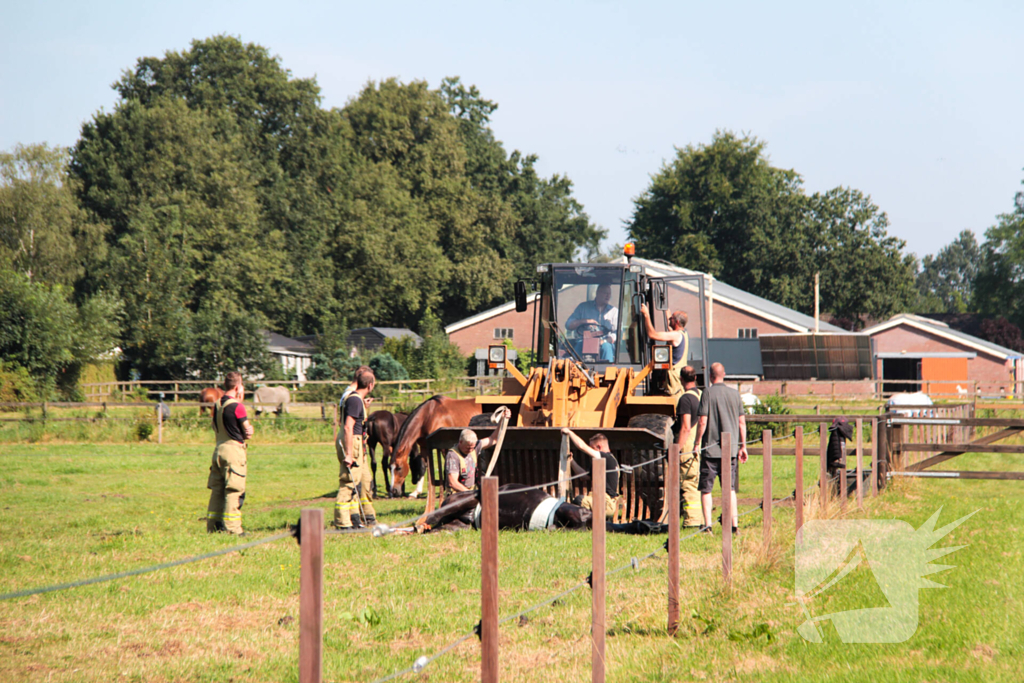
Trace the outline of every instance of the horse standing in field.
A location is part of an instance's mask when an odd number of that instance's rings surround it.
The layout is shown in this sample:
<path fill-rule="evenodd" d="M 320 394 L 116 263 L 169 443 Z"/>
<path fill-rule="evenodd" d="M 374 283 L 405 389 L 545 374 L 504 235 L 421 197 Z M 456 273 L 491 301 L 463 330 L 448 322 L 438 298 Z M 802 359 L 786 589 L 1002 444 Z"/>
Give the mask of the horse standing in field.
<path fill-rule="evenodd" d="M 265 412 L 274 412 L 279 416 L 283 413 L 289 413 L 290 393 L 288 387 L 278 386 L 262 386 L 257 388 L 253 395 L 254 408 L 256 417 Z"/>
<path fill-rule="evenodd" d="M 202 404 L 210 404 L 215 403 L 223 397 L 224 391 L 218 387 L 210 387 L 201 390 L 199 394 L 199 402 Z M 207 409 L 206 405 L 201 405 L 199 409 L 199 414 L 203 415 Z"/>
<path fill-rule="evenodd" d="M 392 454 L 390 469 L 392 478 L 390 491 L 392 497 L 400 497 L 402 493 L 402 486 L 411 469 L 413 474 L 413 483 L 418 485 L 417 492 L 422 486 L 423 478 L 427 470 L 426 458 L 429 457 L 425 441 L 426 437 L 437 429 L 451 427 L 469 427 L 471 418 L 482 414 L 482 406 L 473 399 L 452 399 L 442 395 L 435 395 L 425 401 L 413 410 L 400 428 Z M 419 444 L 419 454 L 411 459 L 413 448 Z"/>
<path fill-rule="evenodd" d="M 409 415 L 405 413 L 394 413 L 384 410 L 377 410 L 368 417 L 365 424 L 366 436 L 366 443 L 369 454 L 374 485 L 374 498 L 377 494 L 376 487 L 376 473 L 377 469 L 376 446 L 380 444 L 382 451 L 381 465 L 385 482 L 385 491 L 390 492 L 390 466 L 392 454 L 401 427 Z"/>

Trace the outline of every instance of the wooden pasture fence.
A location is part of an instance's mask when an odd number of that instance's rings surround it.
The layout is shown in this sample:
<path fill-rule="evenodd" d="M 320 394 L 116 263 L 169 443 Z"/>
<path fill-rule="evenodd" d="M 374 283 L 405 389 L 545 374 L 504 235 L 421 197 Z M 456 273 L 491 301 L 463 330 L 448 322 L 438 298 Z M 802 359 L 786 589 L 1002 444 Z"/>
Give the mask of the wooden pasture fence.
<path fill-rule="evenodd" d="M 891 476 L 979 479 L 1024 480 L 1024 472 L 1018 471 L 934 470 L 934 466 L 970 453 L 1024 454 L 1024 445 L 997 443 L 1004 440 L 1020 436 L 1024 433 L 1024 419 L 922 416 L 893 414 L 888 421 L 893 437 L 891 446 L 899 465 Z M 978 429 L 987 432 L 981 436 L 976 435 Z"/>

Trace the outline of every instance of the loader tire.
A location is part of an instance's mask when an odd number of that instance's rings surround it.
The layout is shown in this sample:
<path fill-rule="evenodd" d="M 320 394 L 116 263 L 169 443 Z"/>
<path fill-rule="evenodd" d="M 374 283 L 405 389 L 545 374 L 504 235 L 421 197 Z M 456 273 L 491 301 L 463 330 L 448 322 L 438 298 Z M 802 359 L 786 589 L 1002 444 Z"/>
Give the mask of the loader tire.
<path fill-rule="evenodd" d="M 662 436 L 664 440 L 664 446 L 666 449 L 671 445 L 673 436 L 671 427 L 674 423 L 674 419 L 670 416 L 658 414 L 642 414 L 630 418 L 626 426 L 630 428 L 639 428 L 646 429 L 654 433 Z"/>

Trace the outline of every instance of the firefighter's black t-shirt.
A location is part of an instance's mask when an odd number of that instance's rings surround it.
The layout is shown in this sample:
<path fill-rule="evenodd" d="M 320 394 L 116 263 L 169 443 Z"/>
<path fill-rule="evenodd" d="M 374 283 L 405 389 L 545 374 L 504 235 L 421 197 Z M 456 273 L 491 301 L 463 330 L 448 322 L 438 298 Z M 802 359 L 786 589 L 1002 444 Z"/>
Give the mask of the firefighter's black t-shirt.
<path fill-rule="evenodd" d="M 606 495 L 613 498 L 618 496 L 619 480 L 619 474 L 618 470 L 619 466 L 616 457 L 609 452 L 600 452 L 605 460 L 606 484 Z M 593 458 L 591 458 L 591 466 L 590 470 L 592 482 L 593 480 Z"/>

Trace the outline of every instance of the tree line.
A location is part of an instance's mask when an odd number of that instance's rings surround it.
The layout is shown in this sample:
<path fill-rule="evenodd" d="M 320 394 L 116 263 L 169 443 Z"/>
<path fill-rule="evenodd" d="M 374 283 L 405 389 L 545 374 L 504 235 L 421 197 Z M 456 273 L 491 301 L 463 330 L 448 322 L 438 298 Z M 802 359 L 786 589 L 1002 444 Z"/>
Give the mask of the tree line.
<path fill-rule="evenodd" d="M 443 337 L 443 325 L 509 299 L 515 279 L 532 279 L 536 263 L 607 258 L 598 248 L 606 232 L 591 222 L 566 176 L 538 174 L 536 155 L 506 150 L 489 124 L 498 105 L 455 76 L 432 88 L 426 82 L 372 81 L 341 108 L 323 108 L 316 79 L 295 78 L 265 47 L 217 35 L 160 57 L 142 57 L 115 82 L 116 105 L 87 119 L 71 149 L 28 144 L 0 154 L 0 367 L 5 386 L 21 386 L 27 378 L 68 391 L 82 365 L 119 345 L 123 369 L 143 378 L 214 377 L 231 368 L 255 373 L 272 371 L 259 330 L 318 335 L 321 373 L 328 377 L 345 370 L 338 330 L 370 324 L 411 328 L 427 335 L 429 353 L 396 346 L 390 356 L 413 369 L 452 368 L 458 363 Z M 849 187 L 808 195 L 797 172 L 771 166 L 764 141 L 720 131 L 710 143 L 680 148 L 638 197 L 626 229 L 642 255 L 658 254 L 677 265 L 712 272 L 724 282 L 809 313 L 813 272 L 822 275 L 823 310 L 850 329 L 903 310 L 956 308 L 1003 315 L 1014 325 L 1024 317 L 1016 274 L 1024 257 L 1021 199 L 978 246 L 970 232 L 919 265 L 868 195 Z"/>

